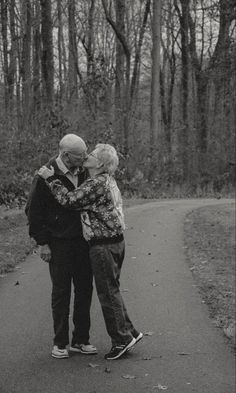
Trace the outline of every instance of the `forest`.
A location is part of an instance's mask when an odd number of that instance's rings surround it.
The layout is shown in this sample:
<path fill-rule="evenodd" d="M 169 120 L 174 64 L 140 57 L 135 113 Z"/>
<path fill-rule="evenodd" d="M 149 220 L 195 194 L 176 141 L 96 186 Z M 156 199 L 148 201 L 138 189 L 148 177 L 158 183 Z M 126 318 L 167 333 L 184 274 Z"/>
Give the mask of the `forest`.
<path fill-rule="evenodd" d="M 232 194 L 235 181 L 236 77 L 236 0 L 40 0 L 0 0 L 0 171 L 0 205 L 21 204 L 25 202 L 35 170 L 57 152 L 59 139 L 67 133 L 75 133 L 84 138 L 90 149 L 100 142 L 113 144 L 119 152 L 120 164 L 116 177 L 125 198 L 131 196 L 147 198 L 219 196 Z"/>

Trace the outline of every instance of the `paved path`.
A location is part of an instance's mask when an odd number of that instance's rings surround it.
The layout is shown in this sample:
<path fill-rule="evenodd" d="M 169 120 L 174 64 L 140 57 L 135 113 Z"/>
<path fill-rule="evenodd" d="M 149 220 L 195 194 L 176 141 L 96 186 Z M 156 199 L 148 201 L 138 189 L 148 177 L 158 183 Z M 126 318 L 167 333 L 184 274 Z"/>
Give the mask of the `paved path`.
<path fill-rule="evenodd" d="M 202 302 L 184 257 L 182 224 L 185 214 L 190 210 L 199 206 L 227 202 L 223 200 L 188 200 L 186 201 L 162 201 L 129 208 L 126 212 L 126 220 L 129 228 L 126 233 L 126 259 L 121 279 L 123 295 L 131 317 L 139 329 L 146 333 L 145 337 L 125 358 L 115 361 L 105 361 L 103 357 L 110 345 L 95 292 L 93 297 L 91 340 L 99 349 L 99 354 L 95 356 L 73 355 L 67 360 L 57 360 L 50 357 L 52 330 L 50 303 L 50 284 L 47 266 L 35 256 L 28 258 L 17 271 L 0 280 L 0 393 L 148 393 L 165 391 L 169 393 L 234 393 L 234 356 L 226 340 L 219 329 L 215 328 L 209 318 L 206 306 Z"/>

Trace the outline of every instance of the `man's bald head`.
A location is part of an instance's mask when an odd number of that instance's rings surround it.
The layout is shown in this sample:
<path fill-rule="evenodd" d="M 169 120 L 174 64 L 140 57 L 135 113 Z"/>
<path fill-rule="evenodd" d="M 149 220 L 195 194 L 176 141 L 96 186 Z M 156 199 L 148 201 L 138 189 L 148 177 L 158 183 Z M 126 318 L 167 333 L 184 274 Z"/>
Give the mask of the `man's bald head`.
<path fill-rule="evenodd" d="M 74 154 L 79 155 L 84 153 L 87 151 L 87 147 L 83 139 L 80 137 L 74 134 L 68 134 L 64 136 L 59 143 L 59 150 L 60 154 L 64 152 L 70 152 Z"/>

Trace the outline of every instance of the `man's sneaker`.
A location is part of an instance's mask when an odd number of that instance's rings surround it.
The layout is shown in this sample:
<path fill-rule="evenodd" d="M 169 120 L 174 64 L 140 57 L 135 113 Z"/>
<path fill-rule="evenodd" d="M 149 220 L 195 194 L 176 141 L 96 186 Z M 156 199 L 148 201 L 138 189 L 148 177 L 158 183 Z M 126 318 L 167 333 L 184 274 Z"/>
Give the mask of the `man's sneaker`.
<path fill-rule="evenodd" d="M 51 353 L 52 357 L 59 359 L 68 358 L 69 356 L 67 349 L 65 347 L 63 348 L 59 347 L 56 345 L 54 345 Z"/>
<path fill-rule="evenodd" d="M 78 344 L 74 343 L 70 348 L 70 351 L 74 352 L 81 353 L 89 355 L 92 355 L 97 354 L 97 348 L 94 346 L 90 344 Z"/>
<path fill-rule="evenodd" d="M 121 345 L 117 345 L 112 347 L 109 353 L 108 353 L 104 356 L 106 360 L 114 360 L 119 358 L 135 344 L 136 342 L 135 338 L 132 338 L 132 339 L 129 343 Z"/>

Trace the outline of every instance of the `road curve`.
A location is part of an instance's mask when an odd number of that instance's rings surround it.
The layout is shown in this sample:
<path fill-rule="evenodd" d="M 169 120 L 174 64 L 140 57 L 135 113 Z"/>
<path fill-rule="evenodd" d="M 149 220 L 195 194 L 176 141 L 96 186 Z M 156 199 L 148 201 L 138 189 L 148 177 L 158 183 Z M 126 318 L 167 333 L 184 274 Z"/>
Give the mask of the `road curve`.
<path fill-rule="evenodd" d="M 99 352 L 96 356 L 74 355 L 64 361 L 51 358 L 52 323 L 50 305 L 50 283 L 47 265 L 40 261 L 37 255 L 31 256 L 14 272 L 0 279 L 0 393 L 147 393 L 165 391 L 169 393 L 233 393 L 235 389 L 234 355 L 221 331 L 215 327 L 209 318 L 207 307 L 202 302 L 184 257 L 183 232 L 183 219 L 187 212 L 198 207 L 216 204 L 233 203 L 233 200 L 195 200 L 156 201 L 126 209 L 126 256 L 121 279 L 121 288 L 129 313 L 137 328 L 145 333 L 144 339 L 125 358 L 115 361 L 105 361 L 103 357 L 110 345 L 95 291 L 93 296 L 91 342 L 98 347 Z"/>

